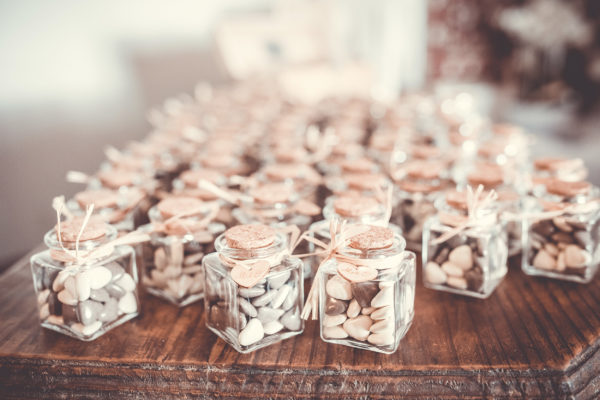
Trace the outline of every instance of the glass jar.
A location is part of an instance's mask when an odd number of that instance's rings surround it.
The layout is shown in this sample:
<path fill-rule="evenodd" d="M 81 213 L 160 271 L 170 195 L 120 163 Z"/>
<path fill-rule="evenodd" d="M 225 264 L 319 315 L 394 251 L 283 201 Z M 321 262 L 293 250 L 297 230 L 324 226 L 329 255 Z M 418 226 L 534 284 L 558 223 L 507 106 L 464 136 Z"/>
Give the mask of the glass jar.
<path fill-rule="evenodd" d="M 215 242 L 216 252 L 204 257 L 206 295 L 205 296 L 206 323 L 208 328 L 241 353 L 247 353 L 302 333 L 304 325 L 300 315 L 304 293 L 303 282 L 303 264 L 301 260 L 290 256 L 287 250 L 287 239 L 270 227 L 263 225 L 239 225 L 228 230 L 217 238 Z M 269 266 L 252 281 L 235 279 L 234 270 L 246 268 L 236 263 L 244 263 L 251 266 L 252 270 L 260 270 L 265 264 Z"/>
<path fill-rule="evenodd" d="M 225 230 L 224 224 L 211 222 L 216 213 L 216 209 L 212 209 L 215 214 L 211 217 L 211 206 L 195 198 L 181 197 L 173 197 L 163 200 L 150 210 L 150 219 L 153 223 L 140 228 L 150 234 L 151 240 L 141 245 L 142 249 L 142 277 L 145 288 L 150 293 L 181 307 L 197 301 L 204 297 L 204 270 L 202 266 L 202 258 L 214 250 L 214 238 Z M 171 219 L 176 215 L 181 213 L 188 213 L 185 217 L 175 220 Z"/>
<path fill-rule="evenodd" d="M 536 208 L 534 209 L 539 215 L 525 221 L 523 225 L 523 240 L 522 269 L 527 274 L 584 283 L 591 281 L 597 271 L 600 260 L 600 205 L 597 198 L 598 189 L 585 181 L 569 182 L 556 179 L 548 179 L 544 189 L 538 188 L 536 195 Z"/>
<path fill-rule="evenodd" d="M 394 172 L 393 177 L 395 182 L 395 197 L 396 201 L 393 208 L 391 220 L 401 228 L 409 250 L 421 251 L 423 228 L 424 224 L 427 219 L 436 213 L 434 202 L 443 192 L 451 187 L 452 183 L 444 174 L 446 167 L 445 163 L 433 161 L 411 161 L 404 164 Z"/>
<path fill-rule="evenodd" d="M 312 220 L 312 216 L 306 215 L 305 211 L 310 214 L 318 214 L 319 209 L 313 210 L 300 208 L 302 204 L 299 197 L 291 185 L 285 184 L 265 184 L 251 188 L 248 192 L 249 196 L 243 200 L 241 206 L 233 210 L 232 214 L 238 224 L 249 224 L 258 223 L 267 225 L 276 228 L 281 228 L 292 225 L 297 226 L 301 232 L 307 231 Z M 303 242 L 298 247 L 296 251 L 302 254 L 307 252 L 307 244 Z M 305 278 L 312 276 L 309 262 L 307 260 L 305 268 Z"/>
<path fill-rule="evenodd" d="M 92 189 L 83 191 L 76 193 L 72 199 L 67 202 L 68 209 L 75 215 L 83 215 L 88 206 L 95 204 L 94 212 L 117 229 L 118 234 L 124 234 L 132 231 L 136 228 L 136 224 L 140 219 L 140 205 L 146 198 L 145 193 L 140 189 L 133 187 L 126 187 L 119 190 L 103 189 Z"/>
<path fill-rule="evenodd" d="M 108 331 L 137 316 L 139 311 L 139 301 L 137 287 L 138 280 L 134 249 L 130 246 L 118 245 L 109 253 L 103 252 L 93 259 L 89 258 L 84 262 L 77 262 L 63 250 L 57 236 L 57 231 L 53 228 L 43 237 L 48 249 L 33 255 L 30 260 L 40 319 L 43 327 L 53 330 L 84 341 L 91 341 Z M 92 217 L 86 226 L 79 241 L 79 254 L 85 255 L 102 245 L 115 239 L 117 235 L 116 229 L 98 218 Z M 62 245 L 74 254 L 76 238 L 84 218 L 76 217 L 61 224 Z"/>
<path fill-rule="evenodd" d="M 467 212 L 467 198 L 465 192 L 451 191 L 435 202 L 438 213 L 427 220 L 424 227 L 422 256 L 424 285 L 429 288 L 479 298 L 487 298 L 495 289 L 507 273 L 507 258 L 508 252 L 506 228 L 499 218 L 497 205 L 493 203 L 479 209 L 470 217 Z M 466 228 L 440 242 L 439 238 L 469 220 L 476 221 L 477 225 Z"/>
<path fill-rule="evenodd" d="M 320 334 L 323 341 L 387 354 L 395 352 L 401 339 L 406 333 L 411 325 L 414 313 L 415 273 L 415 254 L 404 250 L 405 243 L 402 237 L 388 228 L 370 226 L 367 231 L 351 238 L 348 246 L 339 251 L 339 257 L 328 260 L 320 267 L 319 304 Z M 363 265 L 362 269 L 369 269 L 368 273 L 356 278 L 357 265 Z M 365 267 L 365 262 L 377 260 L 374 265 Z"/>

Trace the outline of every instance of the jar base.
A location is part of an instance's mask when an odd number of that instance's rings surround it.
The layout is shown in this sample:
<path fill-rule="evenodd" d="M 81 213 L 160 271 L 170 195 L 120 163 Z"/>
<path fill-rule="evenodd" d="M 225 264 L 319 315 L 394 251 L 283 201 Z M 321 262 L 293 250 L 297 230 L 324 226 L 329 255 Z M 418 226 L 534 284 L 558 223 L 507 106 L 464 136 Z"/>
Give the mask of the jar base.
<path fill-rule="evenodd" d="M 42 327 L 71 337 L 83 341 L 92 341 L 103 335 L 113 329 L 138 316 L 140 312 L 136 312 L 123 315 L 117 319 L 109 323 L 102 325 L 97 331 L 90 335 L 86 336 L 74 330 L 70 327 L 66 325 L 62 325 L 51 323 L 46 320 L 41 322 Z"/>

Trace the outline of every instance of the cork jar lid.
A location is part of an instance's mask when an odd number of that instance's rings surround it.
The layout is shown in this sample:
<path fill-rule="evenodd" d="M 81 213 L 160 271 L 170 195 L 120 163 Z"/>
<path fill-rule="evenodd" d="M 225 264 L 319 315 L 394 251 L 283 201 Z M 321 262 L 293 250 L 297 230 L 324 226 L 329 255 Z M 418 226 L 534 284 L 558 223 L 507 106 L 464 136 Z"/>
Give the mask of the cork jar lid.
<path fill-rule="evenodd" d="M 224 176 L 220 173 L 216 171 L 208 169 L 195 169 L 189 170 L 183 172 L 180 176 L 181 181 L 188 187 L 196 188 L 198 186 L 198 182 L 203 179 L 216 184 L 224 179 Z"/>
<path fill-rule="evenodd" d="M 337 214 L 347 217 L 357 217 L 378 212 L 381 208 L 381 204 L 375 199 L 371 197 L 361 196 L 354 196 L 344 195 L 336 198 L 333 202 L 333 208 Z"/>
<path fill-rule="evenodd" d="M 368 173 L 355 173 L 351 174 L 344 174 L 344 180 L 347 185 L 350 189 L 359 190 L 372 190 L 378 187 L 382 187 L 386 181 L 384 176 L 380 174 Z"/>
<path fill-rule="evenodd" d="M 266 225 L 258 224 L 251 224 L 247 225 L 238 225 L 228 229 L 224 234 L 228 246 L 238 249 L 249 250 L 266 247 L 273 243 L 275 241 L 276 233 L 274 229 Z"/>
<path fill-rule="evenodd" d="M 412 193 L 432 193 L 438 191 L 443 187 L 439 184 L 434 184 L 413 180 L 403 180 L 397 183 L 398 188 L 401 190 Z"/>
<path fill-rule="evenodd" d="M 552 178 L 546 180 L 545 185 L 548 193 L 560 196 L 567 197 L 575 197 L 573 196 L 588 194 L 591 188 L 591 183 L 584 181 L 573 182 L 560 180 L 558 179 Z"/>
<path fill-rule="evenodd" d="M 76 193 L 74 197 L 75 201 L 79 204 L 80 208 L 85 209 L 93 203 L 96 209 L 109 208 L 117 206 L 120 197 L 118 192 L 110 189 L 97 189 L 95 190 L 87 190 Z"/>
<path fill-rule="evenodd" d="M 440 155 L 441 151 L 437 146 L 427 145 L 412 145 L 410 151 L 412 156 L 418 159 L 427 159 L 436 157 Z"/>
<path fill-rule="evenodd" d="M 181 196 L 173 196 L 162 200 L 156 205 L 157 209 L 163 218 L 170 218 L 182 214 L 198 210 L 198 213 L 202 212 L 203 208 L 205 207 L 205 203 L 201 200 L 193 197 Z"/>
<path fill-rule="evenodd" d="M 120 169 L 111 169 L 104 171 L 100 171 L 97 175 L 98 178 L 104 186 L 115 189 L 125 186 L 130 186 L 140 179 L 140 174 L 136 172 L 130 170 Z"/>
<path fill-rule="evenodd" d="M 467 194 L 463 191 L 452 190 L 447 192 L 445 198 L 448 205 L 459 210 L 467 210 Z"/>
<path fill-rule="evenodd" d="M 572 159 L 559 157 L 544 157 L 538 158 L 534 161 L 534 166 L 537 170 L 544 171 L 557 171 L 561 170 L 566 169 L 570 170 L 580 168 L 584 166 L 583 160 L 579 158 Z"/>
<path fill-rule="evenodd" d="M 302 178 L 306 173 L 306 171 L 310 169 L 307 165 L 299 163 L 276 163 L 264 166 L 261 170 L 269 179 L 277 180 L 294 179 Z"/>
<path fill-rule="evenodd" d="M 394 233 L 391 229 L 383 227 L 369 225 L 368 230 L 350 238 L 349 243 L 350 247 L 361 250 L 372 250 L 390 247 L 393 243 L 394 237 Z"/>
<path fill-rule="evenodd" d="M 108 224 L 98 216 L 91 216 L 89 219 L 80 237 L 80 242 L 85 241 L 98 239 L 104 237 L 108 231 Z M 83 216 L 77 217 L 61 222 L 60 231 L 60 239 L 65 242 L 75 242 L 80 231 L 84 220 Z M 58 240 L 58 224 L 55 229 Z"/>
<path fill-rule="evenodd" d="M 344 160 L 340 165 L 343 170 L 347 172 L 354 173 L 367 173 L 373 171 L 377 168 L 376 164 L 371 160 L 365 157 L 360 158 Z"/>
<path fill-rule="evenodd" d="M 202 164 L 208 168 L 213 168 L 220 169 L 225 168 L 236 165 L 238 160 L 237 158 L 230 154 L 213 153 L 209 155 L 204 155 L 201 159 Z"/>
<path fill-rule="evenodd" d="M 494 165 L 485 164 L 481 164 L 476 166 L 473 171 L 468 174 L 467 179 L 470 185 L 476 187 L 480 184 L 486 188 L 492 188 L 496 187 L 500 185 L 504 182 L 504 174 L 501 167 Z"/>
<path fill-rule="evenodd" d="M 256 203 L 265 204 L 285 203 L 290 201 L 294 194 L 294 190 L 290 185 L 275 183 L 266 183 L 268 184 L 263 184 L 250 189 L 248 193 Z"/>
<path fill-rule="evenodd" d="M 421 179 L 430 180 L 439 179 L 445 169 L 445 165 L 443 163 L 431 161 L 413 161 L 406 164 L 405 170 L 408 177 L 412 179 Z"/>
<path fill-rule="evenodd" d="M 306 159 L 309 153 L 302 147 L 297 146 L 295 147 L 289 147 L 279 146 L 273 149 L 273 155 L 275 159 L 282 163 L 287 163 L 300 162 Z"/>

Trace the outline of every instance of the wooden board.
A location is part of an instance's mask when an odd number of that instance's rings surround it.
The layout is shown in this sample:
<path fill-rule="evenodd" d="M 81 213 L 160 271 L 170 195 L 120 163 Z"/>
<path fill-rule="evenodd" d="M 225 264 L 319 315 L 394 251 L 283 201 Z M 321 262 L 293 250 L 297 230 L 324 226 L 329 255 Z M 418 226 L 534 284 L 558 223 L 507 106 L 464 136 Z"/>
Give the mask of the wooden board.
<path fill-rule="evenodd" d="M 598 398 L 600 394 L 600 278 L 586 286 L 528 277 L 513 265 L 507 278 L 490 298 L 484 301 L 432 291 L 417 283 L 414 323 L 395 354 L 387 355 L 324 343 L 320 340 L 317 322 L 308 322 L 302 335 L 247 355 L 239 354 L 205 328 L 202 303 L 179 309 L 149 295 L 142 295 L 142 315 L 91 343 L 81 342 L 40 327 L 28 262 L 25 258 L 0 275 L 0 398 L 196 398 L 291 398 L 396 398 L 401 397 L 471 398 L 494 397 L 563 398 L 570 395 L 580 398 Z"/>

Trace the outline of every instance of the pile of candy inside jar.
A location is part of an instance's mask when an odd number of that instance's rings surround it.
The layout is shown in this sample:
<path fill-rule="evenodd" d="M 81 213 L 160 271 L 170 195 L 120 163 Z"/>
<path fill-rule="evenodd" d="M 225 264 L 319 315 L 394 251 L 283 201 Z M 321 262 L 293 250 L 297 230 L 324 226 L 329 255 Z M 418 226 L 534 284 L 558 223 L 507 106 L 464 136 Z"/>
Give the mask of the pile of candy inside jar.
<path fill-rule="evenodd" d="M 423 284 L 430 289 L 486 299 L 506 276 L 508 259 L 519 254 L 523 273 L 584 283 L 591 281 L 600 262 L 598 188 L 585 181 L 588 172 L 580 159 L 529 157 L 529 136 L 518 126 L 493 123 L 474 111 L 456 106 L 460 96 L 406 95 L 385 103 L 368 98 L 328 98 L 310 106 L 286 97 L 274 81 L 259 79 L 220 87 L 198 84 L 193 95 L 173 97 L 147 115 L 153 129 L 144 140 L 131 142 L 121 150 L 108 148 L 105 161 L 93 175 L 70 171 L 67 179 L 85 186 L 68 201 L 56 201 L 57 223 L 44 237 L 48 249 L 30 258 L 42 326 L 88 341 L 138 315 L 141 304 L 137 281 L 149 293 L 180 308 L 202 300 L 208 328 L 240 352 L 248 352 L 302 333 L 305 319 L 319 316 L 323 341 L 386 353 L 394 352 L 412 323 L 414 307 L 416 251 L 421 252 Z M 305 300 L 304 281 L 312 285 Z"/>

